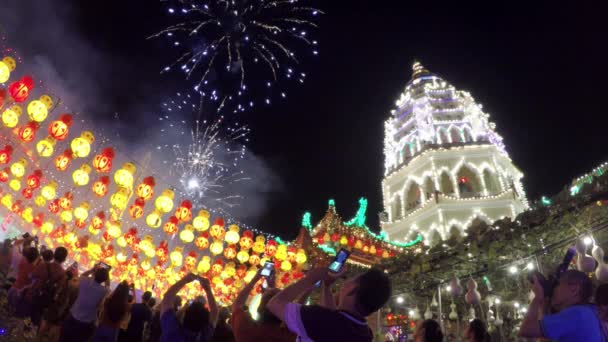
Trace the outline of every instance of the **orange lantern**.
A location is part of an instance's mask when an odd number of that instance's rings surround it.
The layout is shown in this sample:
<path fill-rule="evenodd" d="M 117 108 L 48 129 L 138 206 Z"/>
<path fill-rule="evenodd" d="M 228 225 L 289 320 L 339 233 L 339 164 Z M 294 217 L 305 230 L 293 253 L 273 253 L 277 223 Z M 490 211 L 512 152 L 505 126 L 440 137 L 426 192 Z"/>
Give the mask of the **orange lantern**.
<path fill-rule="evenodd" d="M 38 123 L 32 121 L 25 125 L 20 128 L 19 127 L 18 135 L 20 139 L 24 142 L 30 142 L 34 140 L 36 133 L 36 132 L 39 127 Z"/>
<path fill-rule="evenodd" d="M 142 183 L 137 186 L 136 191 L 136 195 L 140 198 L 141 198 L 145 201 L 146 201 L 150 200 L 153 196 L 154 192 L 155 180 L 154 178 L 150 176 L 143 179 Z"/>
<path fill-rule="evenodd" d="M 51 201 L 48 206 L 48 210 L 52 213 L 54 214 L 58 213 L 60 208 L 59 205 L 59 199 L 54 199 L 56 200 Z"/>
<path fill-rule="evenodd" d="M 29 96 L 29 92 L 34 88 L 34 83 L 33 79 L 29 76 L 25 76 L 19 81 L 13 82 L 9 87 L 9 93 L 14 101 L 18 103 L 24 102 L 27 98 Z"/>
<path fill-rule="evenodd" d="M 181 202 L 180 206 L 176 209 L 175 216 L 178 220 L 180 223 L 185 222 L 189 222 L 192 218 L 192 204 L 189 200 L 185 200 Z"/>
<path fill-rule="evenodd" d="M 224 256 L 228 259 L 234 259 L 236 256 L 236 249 L 235 245 L 231 244 L 232 245 L 228 245 L 224 250 Z"/>
<path fill-rule="evenodd" d="M 193 270 L 196 265 L 196 256 L 197 258 L 196 252 L 192 251 L 191 250 L 185 258 L 185 263 L 184 261 L 185 267 L 189 270 Z"/>
<path fill-rule="evenodd" d="M 59 200 L 59 204 L 60 208 L 65 210 L 69 210 L 72 208 L 72 204 L 73 196 L 71 192 L 66 192 L 63 197 L 62 196 Z"/>
<path fill-rule="evenodd" d="M 251 265 L 258 265 L 260 263 L 260 259 L 259 255 L 254 253 L 249 256 L 249 260 L 248 260 Z"/>
<path fill-rule="evenodd" d="M 30 188 L 26 188 L 22 190 L 22 196 L 26 199 L 31 199 L 33 195 L 33 189 Z"/>
<path fill-rule="evenodd" d="M 44 214 L 42 213 L 37 213 L 34 217 L 32 223 L 38 228 L 40 228 L 42 226 L 44 219 Z"/>
<path fill-rule="evenodd" d="M 144 207 L 145 203 L 143 199 L 139 198 L 137 198 L 134 202 L 134 204 L 130 206 L 129 211 L 129 215 L 134 219 L 138 219 L 142 217 L 144 212 Z"/>
<path fill-rule="evenodd" d="M 72 123 L 72 116 L 69 114 L 61 114 L 58 120 L 54 121 L 49 125 L 48 132 L 50 136 L 59 141 L 63 140 L 67 137 L 69 132 L 69 128 Z"/>
<path fill-rule="evenodd" d="M 169 254 L 168 249 L 168 245 L 166 241 L 161 241 L 157 249 L 156 250 L 156 255 L 159 260 L 159 261 L 166 262 Z"/>
<path fill-rule="evenodd" d="M 86 225 L 86 220 L 78 219 L 76 219 L 74 223 L 77 228 L 81 229 L 85 227 Z"/>
<path fill-rule="evenodd" d="M 219 275 L 222 272 L 223 268 L 223 261 L 220 259 L 216 259 L 212 267 L 211 268 L 212 275 L 217 276 L 215 275 Z"/>
<path fill-rule="evenodd" d="M 265 253 L 266 256 L 270 258 L 271 258 L 276 254 L 277 250 L 277 244 L 275 240 L 269 240 L 266 246 Z"/>
<path fill-rule="evenodd" d="M 35 189 L 39 187 L 40 185 L 40 180 L 42 177 L 42 171 L 40 170 L 35 170 L 33 173 L 26 178 L 26 183 L 28 188 L 31 189 Z"/>
<path fill-rule="evenodd" d="M 207 232 L 203 232 L 200 236 L 196 238 L 194 242 L 197 248 L 201 249 L 199 250 L 204 250 L 208 248 L 209 246 L 209 235 Z"/>
<path fill-rule="evenodd" d="M 224 237 L 225 231 L 224 226 L 224 222 L 223 218 L 217 218 L 212 226 L 210 230 L 210 235 L 215 239 L 221 239 Z"/>
<path fill-rule="evenodd" d="M 165 232 L 166 233 L 170 235 L 174 235 L 177 231 L 178 229 L 177 224 L 178 226 L 178 220 L 176 217 L 172 216 L 173 217 L 170 217 L 168 221 L 164 224 L 163 229 Z"/>
<path fill-rule="evenodd" d="M 103 228 L 105 220 L 105 216 L 104 212 L 100 211 L 94 216 L 91 222 L 91 226 L 96 230 L 99 230 Z"/>
<path fill-rule="evenodd" d="M 242 236 L 240 239 L 239 244 L 241 248 L 241 250 L 248 250 L 252 247 L 253 243 L 253 233 L 249 230 L 245 230 L 247 231 L 244 231 Z"/>
<path fill-rule="evenodd" d="M 73 158 L 73 154 L 71 149 L 67 149 L 60 155 L 56 157 L 55 162 L 55 166 L 58 171 L 65 171 L 68 167 Z"/>
<path fill-rule="evenodd" d="M 11 145 L 7 145 L 3 148 L 5 149 L 0 150 L 0 164 L 8 164 L 10 161 L 13 150 L 13 149 Z"/>
<path fill-rule="evenodd" d="M 110 181 L 110 180 L 108 176 L 102 176 L 97 181 L 93 183 L 92 188 L 93 193 L 97 196 L 101 197 L 105 196 L 108 192 L 108 188 Z"/>
<path fill-rule="evenodd" d="M 296 261 L 296 258 L 297 248 L 293 246 L 289 246 L 287 249 L 287 260 L 292 263 Z"/>
<path fill-rule="evenodd" d="M 98 173 L 105 173 L 110 171 L 112 167 L 112 162 L 115 155 L 113 148 L 109 148 L 102 149 L 102 152 L 94 157 L 92 164 Z"/>
<path fill-rule="evenodd" d="M 9 178 L 9 172 L 10 172 L 9 168 L 5 168 L 1 170 L 0 171 L 0 182 L 7 182 Z"/>

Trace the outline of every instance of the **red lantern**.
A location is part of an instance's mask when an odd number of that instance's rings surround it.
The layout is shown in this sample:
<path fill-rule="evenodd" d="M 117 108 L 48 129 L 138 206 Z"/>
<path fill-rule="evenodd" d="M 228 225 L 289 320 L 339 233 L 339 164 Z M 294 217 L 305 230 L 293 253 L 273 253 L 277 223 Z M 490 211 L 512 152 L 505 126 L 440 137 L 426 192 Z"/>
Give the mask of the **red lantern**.
<path fill-rule="evenodd" d="M 201 249 L 199 250 L 204 250 L 208 248 L 209 246 L 209 236 L 208 232 L 202 232 L 200 236 L 196 238 L 194 242 L 197 248 Z"/>
<path fill-rule="evenodd" d="M 175 215 L 179 222 L 187 222 L 191 220 L 192 218 L 192 204 L 189 200 L 184 200 L 176 210 Z"/>
<path fill-rule="evenodd" d="M 77 228 L 82 229 L 86 226 L 86 221 L 84 220 L 76 219 L 74 224 Z"/>
<path fill-rule="evenodd" d="M 338 233 L 333 233 L 331 236 L 331 241 L 335 243 L 335 242 L 339 241 L 340 237 Z"/>
<path fill-rule="evenodd" d="M 105 258 L 103 259 L 112 257 L 114 253 L 114 249 L 113 245 L 109 244 L 109 245 L 102 246 L 102 257 Z"/>
<path fill-rule="evenodd" d="M 168 245 L 166 241 L 161 241 L 159 244 L 158 248 L 156 250 L 156 255 L 159 261 L 162 261 L 163 263 L 167 261 L 169 253 L 168 250 Z"/>
<path fill-rule="evenodd" d="M 33 223 L 35 227 L 39 228 L 41 227 L 44 220 L 44 214 L 42 213 L 37 213 L 34 217 L 32 223 Z"/>
<path fill-rule="evenodd" d="M 0 106 L 1 108 L 3 104 L 5 99 L 6 99 L 6 90 L 4 88 L 0 88 Z"/>
<path fill-rule="evenodd" d="M 21 140 L 25 142 L 30 142 L 35 139 L 36 132 L 39 127 L 38 123 L 37 123 L 33 121 L 25 125 L 20 128 L 18 132 L 18 135 Z"/>
<path fill-rule="evenodd" d="M 27 187 L 31 189 L 35 189 L 39 187 L 40 183 L 40 179 L 42 178 L 42 171 L 40 170 L 35 170 L 32 174 L 27 177 L 26 181 Z"/>
<path fill-rule="evenodd" d="M 241 238 L 240 239 L 239 244 L 241 248 L 241 250 L 248 250 L 252 247 L 253 243 L 253 233 L 249 230 L 245 230 L 247 231 L 244 231 Z"/>
<path fill-rule="evenodd" d="M 105 213 L 100 211 L 94 216 L 92 220 L 91 225 L 94 229 L 99 230 L 103 228 L 105 219 Z"/>
<path fill-rule="evenodd" d="M 133 246 L 136 244 L 137 238 L 137 230 L 135 227 L 131 227 L 125 236 L 125 239 L 127 243 L 129 246 Z"/>
<path fill-rule="evenodd" d="M 24 102 L 28 97 L 30 92 L 34 87 L 34 83 L 33 79 L 29 76 L 25 76 L 19 81 L 13 82 L 9 87 L 9 93 L 15 102 L 20 103 Z"/>
<path fill-rule="evenodd" d="M 72 123 L 72 116 L 69 114 L 61 114 L 58 120 L 52 122 L 49 126 L 48 131 L 50 136 L 59 141 L 63 140 L 67 137 L 69 132 L 69 128 Z"/>
<path fill-rule="evenodd" d="M 145 201 L 150 200 L 153 196 L 153 189 L 155 185 L 155 179 L 152 177 L 147 177 L 145 178 L 144 178 L 141 184 L 137 186 L 136 192 L 137 196 Z"/>
<path fill-rule="evenodd" d="M 355 242 L 355 238 L 354 236 L 350 236 L 348 239 L 348 246 L 351 247 L 355 246 L 356 240 Z"/>
<path fill-rule="evenodd" d="M 73 154 L 71 149 L 66 149 L 62 154 L 56 157 L 55 162 L 56 169 L 60 171 L 65 171 L 68 167 L 70 163 L 73 158 Z"/>
<path fill-rule="evenodd" d="M 19 214 L 21 213 L 23 209 L 21 200 L 18 200 L 12 205 L 11 210 L 14 213 Z"/>
<path fill-rule="evenodd" d="M 3 148 L 5 149 L 0 150 L 0 164 L 8 164 L 10 161 L 13 149 L 11 145 L 7 145 Z"/>
<path fill-rule="evenodd" d="M 51 213 L 55 214 L 59 212 L 60 207 L 59 206 L 59 199 L 56 199 L 50 202 L 49 201 L 48 209 Z"/>
<path fill-rule="evenodd" d="M 105 196 L 108 192 L 108 188 L 110 181 L 109 177 L 105 176 L 101 176 L 98 181 L 94 182 L 92 186 L 92 190 L 95 195 L 99 197 L 101 197 Z"/>
<path fill-rule="evenodd" d="M 324 238 L 324 234 L 322 233 L 320 233 L 317 238 L 317 242 L 319 245 L 323 245 L 325 242 Z"/>
<path fill-rule="evenodd" d="M 176 233 L 178 228 L 177 226 L 178 224 L 178 220 L 175 216 L 171 216 L 168 221 L 164 224 L 163 229 L 167 234 L 172 235 Z"/>
<path fill-rule="evenodd" d="M 236 253 L 237 254 L 235 245 L 228 245 L 224 250 L 224 256 L 228 259 L 233 259 L 236 257 Z"/>
<path fill-rule="evenodd" d="M 7 168 L 0 170 L 0 182 L 7 182 L 9 178 L 10 170 L 8 167 Z"/>
<path fill-rule="evenodd" d="M 139 264 L 138 255 L 139 254 L 133 254 L 131 259 L 129 261 L 129 265 L 135 267 Z"/>
<path fill-rule="evenodd" d="M 144 207 L 145 203 L 143 199 L 139 198 L 137 198 L 134 203 L 134 204 L 130 206 L 129 211 L 130 216 L 134 219 L 138 219 L 142 217 L 144 212 Z"/>
<path fill-rule="evenodd" d="M 113 148 L 105 148 L 101 153 L 95 156 L 92 163 L 97 172 L 102 173 L 106 173 L 110 171 L 112 167 L 112 162 L 115 155 Z"/>
<path fill-rule="evenodd" d="M 33 195 L 33 189 L 30 188 L 26 188 L 22 190 L 22 196 L 26 199 L 31 199 Z"/>

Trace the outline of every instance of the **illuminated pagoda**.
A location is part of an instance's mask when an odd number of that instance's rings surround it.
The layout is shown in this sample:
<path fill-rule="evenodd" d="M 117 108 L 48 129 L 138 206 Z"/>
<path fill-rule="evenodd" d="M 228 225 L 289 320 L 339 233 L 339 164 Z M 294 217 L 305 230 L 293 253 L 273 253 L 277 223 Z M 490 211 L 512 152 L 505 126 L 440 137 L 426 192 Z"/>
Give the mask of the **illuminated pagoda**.
<path fill-rule="evenodd" d="M 414 62 L 412 76 L 385 125 L 385 176 L 382 182 L 384 212 L 381 224 L 384 231 L 392 240 L 407 241 L 421 233 L 424 237 L 425 244 L 434 244 L 453 236 L 464 235 L 468 227 L 477 219 L 490 223 L 505 217 L 514 217 L 529 206 L 521 180 L 524 174 L 514 166 L 505 148 L 502 137 L 495 131 L 495 124 L 489 121 L 489 116 L 468 92 L 458 90 L 441 78 L 425 69 L 419 62 Z"/>
<path fill-rule="evenodd" d="M 341 247 L 352 251 L 347 262 L 363 267 L 370 267 L 378 263 L 383 259 L 392 257 L 409 250 L 415 250 L 421 246 L 422 236 L 418 235 L 412 241 L 404 242 L 390 241 L 384 232 L 377 234 L 370 230 L 366 223 L 367 199 L 361 198 L 359 202 L 359 207 L 355 216 L 351 220 L 344 222 L 336 210 L 335 201 L 330 199 L 326 215 L 313 227 L 310 213 L 305 213 L 302 222 L 302 229 L 296 241 L 298 245 L 303 246 L 310 258 L 317 260 L 317 263 L 323 264 L 323 258 L 326 262 L 330 256 L 334 256 Z"/>

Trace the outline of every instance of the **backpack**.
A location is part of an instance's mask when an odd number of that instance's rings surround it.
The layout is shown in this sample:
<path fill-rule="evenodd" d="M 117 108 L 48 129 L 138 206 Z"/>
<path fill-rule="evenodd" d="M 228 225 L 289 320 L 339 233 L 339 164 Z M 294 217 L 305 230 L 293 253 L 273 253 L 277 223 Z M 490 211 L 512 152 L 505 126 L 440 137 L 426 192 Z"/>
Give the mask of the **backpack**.
<path fill-rule="evenodd" d="M 47 271 L 47 278 L 41 287 L 34 292 L 32 298 L 37 307 L 44 309 L 48 307 L 53 303 L 55 296 L 56 290 L 58 285 L 57 282 L 52 279 L 51 274 L 50 268 L 50 264 L 46 263 Z"/>

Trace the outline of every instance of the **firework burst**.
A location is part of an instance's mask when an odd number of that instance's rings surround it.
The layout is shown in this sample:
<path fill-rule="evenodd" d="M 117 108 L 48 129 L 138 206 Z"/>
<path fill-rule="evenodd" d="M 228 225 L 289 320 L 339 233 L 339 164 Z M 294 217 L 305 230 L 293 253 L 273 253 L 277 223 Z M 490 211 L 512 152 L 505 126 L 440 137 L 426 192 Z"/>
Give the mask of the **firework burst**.
<path fill-rule="evenodd" d="M 167 10 L 175 23 L 149 38 L 166 38 L 179 52 L 179 57 L 172 63 L 164 68 L 163 73 L 176 69 L 185 73 L 188 79 L 195 79 L 195 90 L 200 91 L 203 97 L 214 102 L 218 111 L 227 110 L 234 112 L 242 112 L 258 103 L 271 104 L 272 98 L 278 96 L 284 99 L 287 95 L 285 88 L 286 81 L 304 82 L 307 74 L 299 70 L 306 53 L 312 56 L 318 55 L 318 41 L 311 38 L 311 34 L 317 27 L 321 10 L 301 4 L 306 0 L 171 0 L 162 2 L 167 3 Z"/>
<path fill-rule="evenodd" d="M 178 94 L 178 99 L 163 103 L 164 113 L 159 119 L 162 123 L 161 134 L 173 143 L 160 144 L 156 147 L 167 157 L 162 162 L 167 167 L 170 178 L 179 180 L 179 190 L 199 206 L 226 211 L 240 204 L 242 198 L 241 194 L 231 192 L 236 190 L 238 183 L 245 182 L 250 179 L 240 167 L 241 162 L 246 156 L 246 145 L 250 129 L 236 122 L 231 124 L 222 116 L 210 121 L 201 119 L 198 113 L 195 120 L 174 119 L 180 112 L 192 110 L 193 112 L 200 113 L 198 105 L 191 99 L 197 96 Z M 173 142 L 176 138 L 174 134 L 178 134 L 177 143 Z"/>

